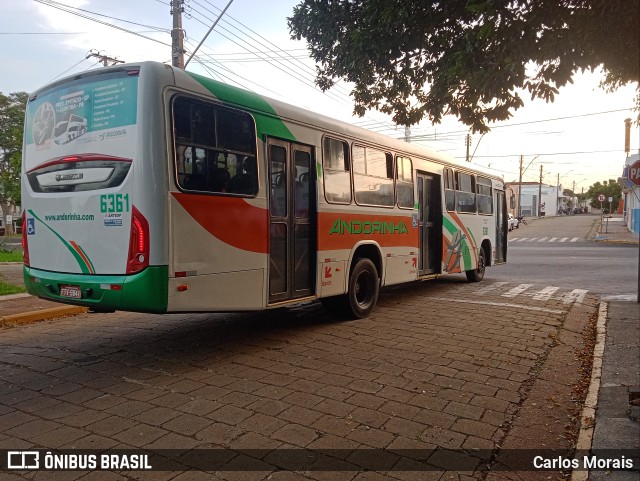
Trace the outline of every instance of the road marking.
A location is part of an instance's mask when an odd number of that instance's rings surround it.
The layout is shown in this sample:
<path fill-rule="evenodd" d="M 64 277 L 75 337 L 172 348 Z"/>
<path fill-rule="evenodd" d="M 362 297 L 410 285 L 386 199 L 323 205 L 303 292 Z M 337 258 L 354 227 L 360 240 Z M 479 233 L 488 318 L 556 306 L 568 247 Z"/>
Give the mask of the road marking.
<path fill-rule="evenodd" d="M 479 295 L 483 295 L 487 294 L 508 284 L 508 282 L 496 282 L 488 286 L 482 287 L 482 288 L 478 290 L 477 294 Z"/>
<path fill-rule="evenodd" d="M 621 294 L 617 295 L 613 295 L 607 296 L 602 298 L 603 301 L 636 301 L 637 297 L 637 294 Z"/>
<path fill-rule="evenodd" d="M 563 295 L 563 301 L 565 304 L 569 304 L 573 302 L 578 303 L 582 303 L 586 294 L 588 290 L 579 289 L 575 289 L 570 293 Z"/>
<path fill-rule="evenodd" d="M 554 237 L 550 239 L 549 242 L 555 242 L 557 239 L 557 237 Z"/>
<path fill-rule="evenodd" d="M 564 237 L 558 242 L 566 242 L 568 239 L 568 237 Z"/>
<path fill-rule="evenodd" d="M 572 238 L 570 242 L 575 242 L 579 240 L 579 237 L 576 237 Z"/>
<path fill-rule="evenodd" d="M 541 238 L 536 242 L 543 242 L 547 240 L 549 238 L 547 237 L 543 237 Z"/>
<path fill-rule="evenodd" d="M 517 304 L 485 301 L 468 300 L 439 297 L 430 297 L 429 299 L 440 301 L 460 303 L 474 304 L 491 306 L 502 307 L 509 307 L 533 311 L 551 313 L 557 314 L 561 314 L 565 312 L 564 310 L 543 308 L 541 307 L 529 306 Z"/>
<path fill-rule="evenodd" d="M 537 237 L 533 237 L 535 238 L 531 238 L 530 241 L 532 242 L 537 240 Z"/>
<path fill-rule="evenodd" d="M 532 284 L 521 284 L 513 288 L 506 293 L 502 294 L 503 297 L 508 297 L 512 298 L 517 296 L 521 294 L 534 285 Z"/>
<path fill-rule="evenodd" d="M 533 296 L 533 299 L 538 300 L 549 300 L 554 293 L 559 289 L 559 287 L 551 286 L 547 286 Z"/>

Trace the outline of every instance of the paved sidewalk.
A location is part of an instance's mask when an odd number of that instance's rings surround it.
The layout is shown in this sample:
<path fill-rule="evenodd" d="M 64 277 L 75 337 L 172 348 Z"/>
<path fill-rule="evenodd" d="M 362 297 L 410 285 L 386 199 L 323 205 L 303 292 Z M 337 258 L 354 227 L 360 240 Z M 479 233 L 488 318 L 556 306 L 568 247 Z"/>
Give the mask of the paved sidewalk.
<path fill-rule="evenodd" d="M 634 400 L 640 399 L 640 306 L 635 302 L 621 302 L 617 301 L 608 303 L 605 342 L 594 434 L 591 449 L 640 449 L 640 406 L 630 404 Z M 589 480 L 602 481 L 637 481 L 640 477 L 637 471 L 616 471 L 612 472 L 596 471 L 589 474 Z"/>
<path fill-rule="evenodd" d="M 622 216 L 615 214 L 611 217 L 604 217 L 599 220 L 596 225 L 596 230 L 594 240 L 598 242 L 622 243 L 629 244 L 637 244 L 639 238 L 637 233 L 631 233 L 627 227 Z"/>

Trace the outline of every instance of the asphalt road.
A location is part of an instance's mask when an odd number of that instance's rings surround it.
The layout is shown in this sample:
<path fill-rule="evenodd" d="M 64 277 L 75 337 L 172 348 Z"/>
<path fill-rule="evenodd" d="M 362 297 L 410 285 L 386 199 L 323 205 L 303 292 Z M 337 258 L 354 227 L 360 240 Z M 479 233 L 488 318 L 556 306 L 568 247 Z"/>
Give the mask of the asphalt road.
<path fill-rule="evenodd" d="M 619 296 L 635 298 L 637 292 L 638 248 L 632 245 L 601 243 L 591 241 L 600 217 L 587 215 L 577 215 L 538 219 L 509 233 L 508 260 L 506 265 L 492 268 L 487 272 L 488 279 L 494 281 L 511 281 L 543 283 L 564 288 L 584 289 L 601 297 Z"/>

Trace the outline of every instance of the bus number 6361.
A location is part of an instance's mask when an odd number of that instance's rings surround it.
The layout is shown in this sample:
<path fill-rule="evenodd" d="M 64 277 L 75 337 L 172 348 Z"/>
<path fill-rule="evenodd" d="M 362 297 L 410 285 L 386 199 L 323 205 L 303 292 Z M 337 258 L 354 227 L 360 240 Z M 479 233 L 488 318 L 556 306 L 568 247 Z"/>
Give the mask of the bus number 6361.
<path fill-rule="evenodd" d="M 100 196 L 100 209 L 101 213 L 114 213 L 129 212 L 129 194 L 105 194 Z"/>

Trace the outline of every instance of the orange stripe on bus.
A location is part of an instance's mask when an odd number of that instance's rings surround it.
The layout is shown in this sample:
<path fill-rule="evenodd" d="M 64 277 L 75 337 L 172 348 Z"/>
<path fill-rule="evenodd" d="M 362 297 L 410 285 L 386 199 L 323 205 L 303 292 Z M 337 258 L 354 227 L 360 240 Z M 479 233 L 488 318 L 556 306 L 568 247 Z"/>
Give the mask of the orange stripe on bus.
<path fill-rule="evenodd" d="M 248 204 L 244 199 L 235 197 L 187 194 L 175 192 L 171 194 L 189 214 L 197 222 L 211 234 L 225 243 L 242 250 L 259 253 L 268 253 L 268 216 L 266 210 Z"/>
<path fill-rule="evenodd" d="M 95 272 L 89 260 L 86 256 L 84 252 L 75 241 L 69 241 L 72 246 L 83 260 L 85 263 L 88 269 L 90 274 L 95 274 Z"/>

